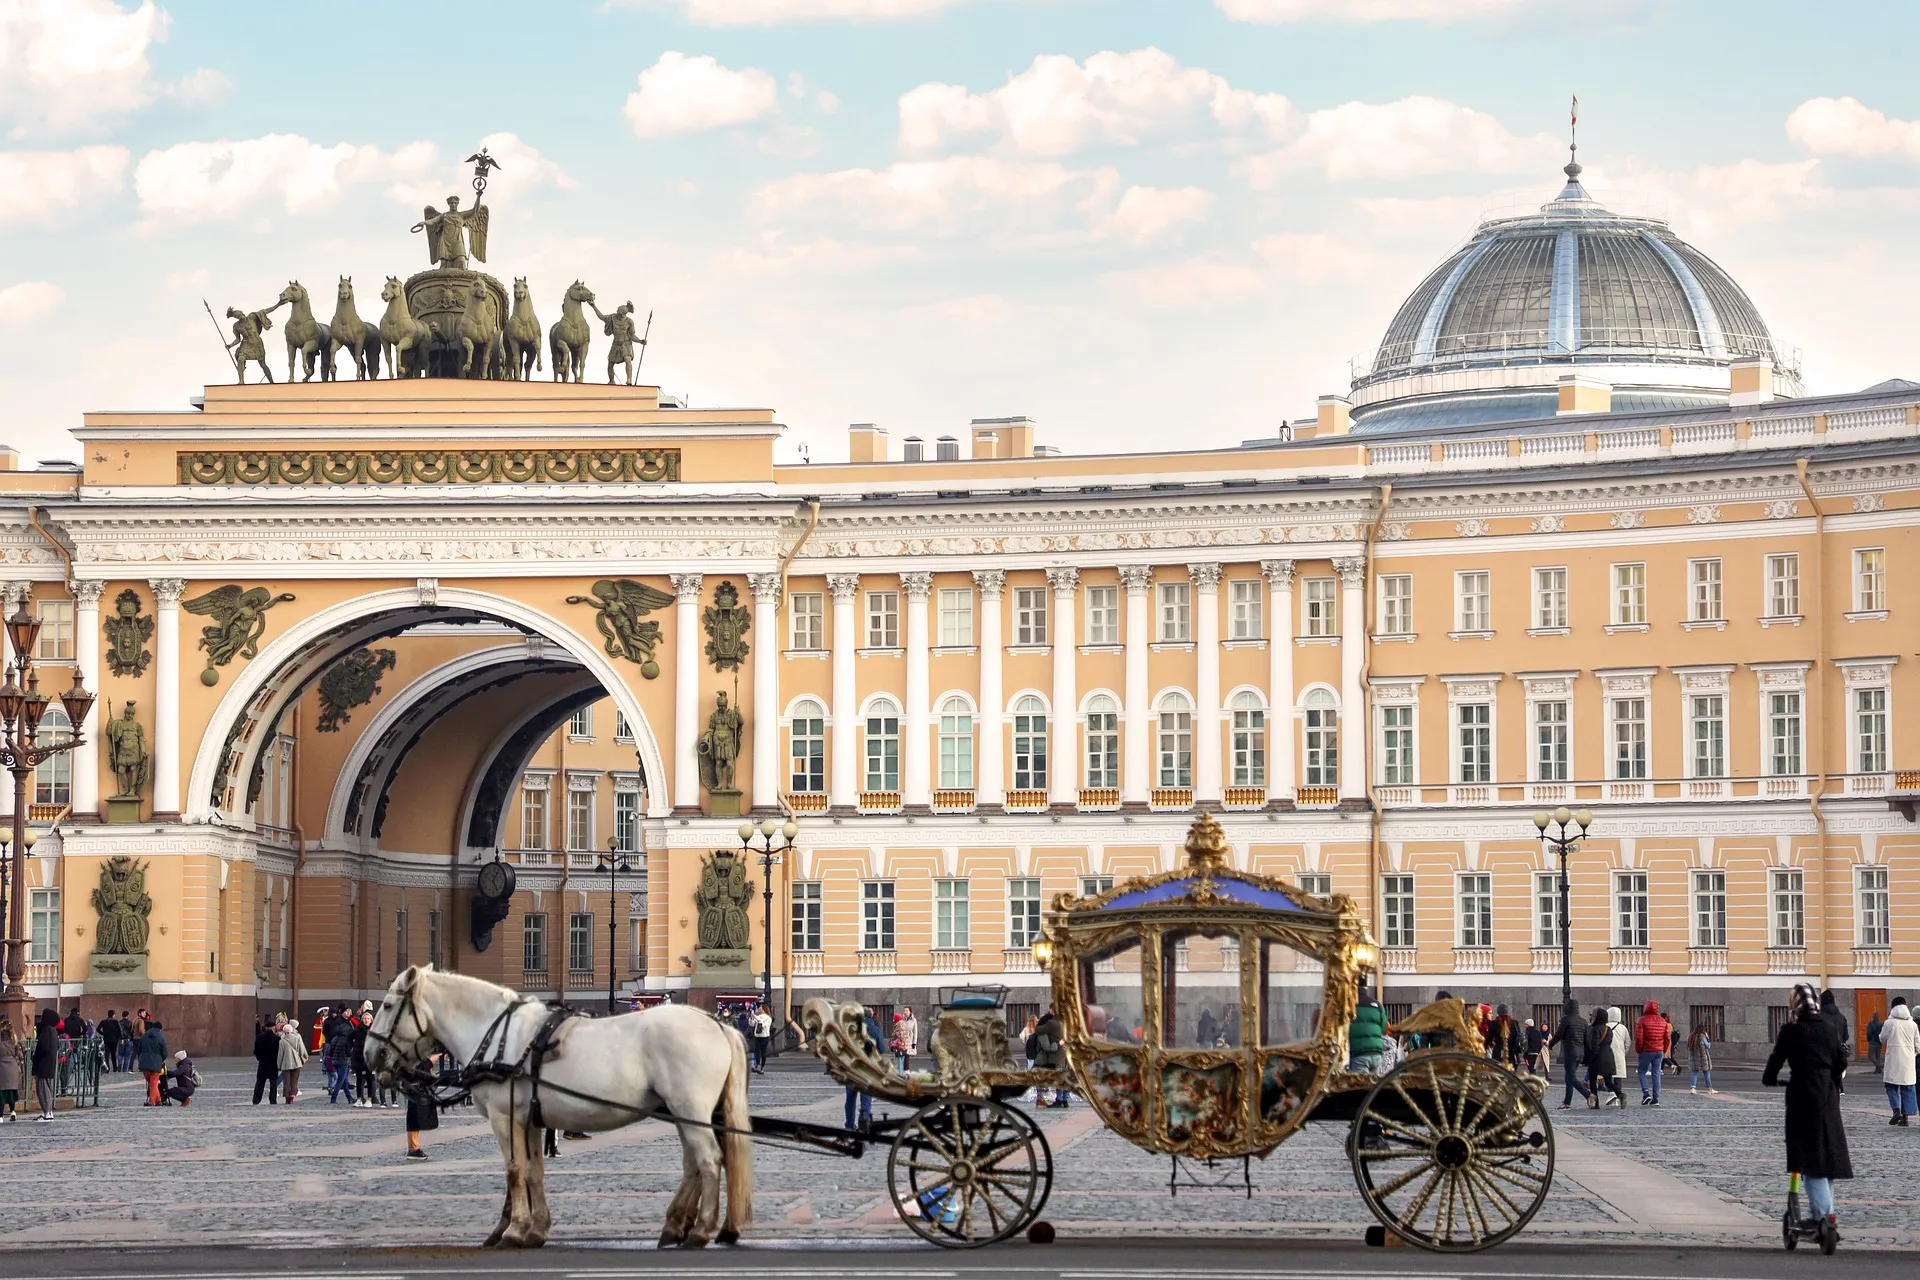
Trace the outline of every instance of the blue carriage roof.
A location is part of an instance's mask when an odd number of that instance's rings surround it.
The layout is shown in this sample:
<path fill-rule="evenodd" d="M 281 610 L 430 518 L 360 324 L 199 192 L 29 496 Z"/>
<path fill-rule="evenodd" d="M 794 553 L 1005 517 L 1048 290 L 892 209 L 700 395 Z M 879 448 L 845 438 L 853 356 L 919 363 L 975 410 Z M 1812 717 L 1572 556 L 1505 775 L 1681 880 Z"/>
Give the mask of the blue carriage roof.
<path fill-rule="evenodd" d="M 1094 910 L 1111 911 L 1187 901 L 1204 879 L 1215 901 L 1282 911 L 1301 912 L 1307 909 L 1280 890 L 1227 873 L 1210 876 L 1193 875 L 1123 890 Z"/>

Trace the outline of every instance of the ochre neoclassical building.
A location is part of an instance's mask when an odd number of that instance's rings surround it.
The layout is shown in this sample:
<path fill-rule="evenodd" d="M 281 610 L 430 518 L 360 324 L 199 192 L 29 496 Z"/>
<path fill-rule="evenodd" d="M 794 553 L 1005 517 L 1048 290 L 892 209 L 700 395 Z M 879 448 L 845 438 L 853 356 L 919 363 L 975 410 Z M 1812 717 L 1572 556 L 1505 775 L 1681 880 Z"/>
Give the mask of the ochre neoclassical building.
<path fill-rule="evenodd" d="M 132 703 L 153 753 L 135 822 L 106 822 L 117 778 L 97 738 L 34 779 L 25 895 L 32 994 L 97 1010 L 146 1004 L 197 1050 L 240 1051 L 255 1013 L 375 997 L 406 964 L 430 961 L 589 1005 L 615 987 L 705 1001 L 772 980 L 777 1003 L 817 992 L 920 1007 L 947 984 L 1005 982 L 1017 1016 L 1047 999 L 1028 947 L 1054 895 L 1171 866 L 1196 810 L 1216 811 L 1239 864 L 1354 898 L 1373 922 L 1391 1005 L 1448 990 L 1534 1012 L 1560 996 L 1555 866 L 1531 820 L 1539 809 L 1591 809 L 1592 832 L 1571 859 L 1573 985 L 1587 1001 L 1661 1000 L 1738 1052 L 1762 1042 L 1791 982 L 1807 974 L 1867 1008 L 1920 980 L 1919 613 L 1896 588 L 1920 556 L 1920 385 L 1811 397 L 1737 285 L 1658 222 L 1615 217 L 1587 198 L 1576 179 L 1537 216 L 1489 224 L 1413 293 L 1348 391 L 1270 438 L 1188 451 L 1061 457 L 1022 419 L 974 420 L 965 435 L 891 451 L 881 429 L 854 426 L 846 465 L 775 466 L 773 413 L 680 408 L 649 388 L 443 379 L 211 387 L 191 409 L 87 415 L 79 467 L 0 472 L 6 603 L 38 612 L 43 685 L 74 663 L 101 694 L 92 728 Z M 738 848 L 738 817 L 702 783 L 703 740 L 722 692 L 741 714 L 734 786 L 748 817 L 796 817 L 798 841 L 770 870 L 772 955 L 765 954 L 762 863 L 748 859 L 749 967 L 702 974 L 696 890 L 714 850 Z M 152 930 L 138 983 L 96 966 L 93 891 L 113 856 L 143 864 Z M 513 895 L 476 930 L 480 870 L 502 860 L 517 873 Z M 748 622 L 744 662 L 713 649 L 712 611 Z"/>

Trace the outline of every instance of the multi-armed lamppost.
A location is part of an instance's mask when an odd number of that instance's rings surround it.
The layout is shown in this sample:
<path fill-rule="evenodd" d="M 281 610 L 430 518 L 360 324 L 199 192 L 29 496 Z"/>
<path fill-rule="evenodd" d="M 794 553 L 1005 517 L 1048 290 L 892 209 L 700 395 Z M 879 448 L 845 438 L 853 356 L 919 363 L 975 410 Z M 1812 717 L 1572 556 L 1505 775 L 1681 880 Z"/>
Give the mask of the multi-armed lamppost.
<path fill-rule="evenodd" d="M 636 868 L 621 855 L 618 836 L 608 839 L 608 853 L 597 857 L 597 869 L 604 869 L 609 875 L 609 969 L 608 1012 L 610 1017 L 616 1013 L 617 895 L 615 879 L 617 873 L 632 871 Z"/>
<path fill-rule="evenodd" d="M 1562 975 L 1563 979 L 1562 1008 L 1572 997 L 1571 984 L 1569 883 L 1567 871 L 1568 859 L 1586 833 L 1592 821 L 1592 813 L 1583 809 L 1575 813 L 1562 806 L 1551 813 L 1544 811 L 1537 813 L 1533 820 L 1541 839 L 1556 852 L 1559 860 L 1558 896 L 1559 900 L 1559 935 L 1562 953 Z"/>
<path fill-rule="evenodd" d="M 763 1004 L 770 1017 L 772 1012 L 771 964 L 772 950 L 772 869 L 781 863 L 781 851 L 792 849 L 799 830 L 798 824 L 790 818 L 783 823 L 769 817 L 759 825 L 757 832 L 761 844 L 755 845 L 756 829 L 752 822 L 743 822 L 738 831 L 745 853 L 756 855 L 763 873 L 764 929 L 763 960 Z M 773 843 L 777 834 L 785 842 L 777 846 Z"/>
<path fill-rule="evenodd" d="M 96 696 L 85 688 L 83 674 L 76 665 L 72 687 L 59 696 L 72 730 L 63 740 L 45 743 L 38 742 L 39 727 L 52 699 L 40 690 L 33 657 L 41 624 L 23 605 L 4 623 L 15 657 L 7 666 L 5 685 L 0 685 L 0 766 L 12 774 L 14 785 L 12 825 L 12 899 L 9 905 L 5 992 L 0 997 L 0 1011 L 12 1017 L 16 1030 L 27 1026 L 32 1001 L 25 988 L 27 946 L 25 901 L 26 859 L 30 843 L 27 825 L 29 810 L 29 781 L 39 763 L 81 745 L 80 731 Z"/>

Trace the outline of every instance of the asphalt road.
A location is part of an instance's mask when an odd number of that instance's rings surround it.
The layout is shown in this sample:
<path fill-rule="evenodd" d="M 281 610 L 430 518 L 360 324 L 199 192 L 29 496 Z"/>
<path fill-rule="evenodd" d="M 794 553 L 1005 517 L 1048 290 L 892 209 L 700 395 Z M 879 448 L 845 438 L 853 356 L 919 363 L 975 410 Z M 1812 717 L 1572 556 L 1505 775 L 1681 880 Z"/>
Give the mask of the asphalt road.
<path fill-rule="evenodd" d="M 1310 1242 L 1198 1241 L 1188 1239 L 1006 1245 L 962 1253 L 906 1244 L 849 1250 L 842 1246 L 766 1246 L 669 1253 L 645 1247 L 548 1248 L 530 1253 L 441 1248 L 342 1250 L 177 1247 L 164 1250 L 14 1249 L 0 1255 L 0 1276 L 25 1280 L 330 1280 L 434 1280 L 455 1275 L 522 1276 L 569 1280 L 700 1280 L 734 1276 L 756 1280 L 1024 1280 L 1319 1280 L 1340 1275 L 1383 1273 L 1426 1280 L 1794 1280 L 1811 1271 L 1858 1280 L 1902 1280 L 1915 1274 L 1913 1253 L 1846 1249 L 1830 1260 L 1813 1251 L 1659 1248 L 1587 1244 L 1510 1245 L 1487 1255 L 1461 1257 Z"/>

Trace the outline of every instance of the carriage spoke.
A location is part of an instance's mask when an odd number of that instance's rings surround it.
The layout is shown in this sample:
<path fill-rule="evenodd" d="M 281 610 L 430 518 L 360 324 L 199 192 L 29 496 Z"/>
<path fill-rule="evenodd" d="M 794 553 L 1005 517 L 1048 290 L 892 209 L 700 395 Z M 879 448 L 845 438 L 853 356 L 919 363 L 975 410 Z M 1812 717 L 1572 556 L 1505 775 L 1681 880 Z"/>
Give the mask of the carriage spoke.
<path fill-rule="evenodd" d="M 1517 1223 L 1524 1217 L 1518 1205 L 1488 1177 L 1483 1169 L 1472 1169 L 1469 1176 L 1478 1180 L 1488 1196 L 1500 1207 L 1509 1224 Z"/>
<path fill-rule="evenodd" d="M 1438 1133 L 1441 1129 L 1413 1099 L 1399 1080 L 1395 1078 L 1390 1081 L 1398 1095 L 1418 1120 L 1423 1125 L 1431 1132 Z"/>
<path fill-rule="evenodd" d="M 915 1129 L 925 1138 L 927 1145 L 949 1161 L 959 1158 L 958 1153 L 926 1124 L 924 1120 L 916 1120 Z"/>
<path fill-rule="evenodd" d="M 993 1235 L 997 1237 L 1006 1230 L 1006 1225 L 990 1194 L 985 1189 L 977 1189 L 973 1194 L 977 1194 L 986 1208 L 993 1231 Z"/>
<path fill-rule="evenodd" d="M 1421 1165 L 1397 1176 L 1384 1183 L 1372 1188 L 1375 1198 L 1384 1202 L 1386 1198 L 1405 1187 L 1428 1170 L 1438 1168 L 1430 1159 Z"/>
<path fill-rule="evenodd" d="M 1427 1146 L 1419 1146 L 1387 1150 L 1372 1148 L 1360 1148 L 1359 1157 L 1363 1160 L 1369 1161 L 1423 1158 L 1430 1158 L 1431 1152 Z"/>
<path fill-rule="evenodd" d="M 1417 1227 L 1420 1216 L 1438 1188 L 1444 1173 L 1435 1166 L 1428 1165 L 1434 1172 L 1401 1216 L 1401 1220 Z"/>
<path fill-rule="evenodd" d="M 1546 1179 L 1530 1169 L 1488 1160 L 1483 1166 L 1483 1174 L 1498 1178 L 1528 1195 L 1537 1196 L 1545 1192 Z"/>

